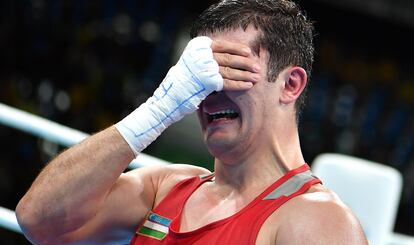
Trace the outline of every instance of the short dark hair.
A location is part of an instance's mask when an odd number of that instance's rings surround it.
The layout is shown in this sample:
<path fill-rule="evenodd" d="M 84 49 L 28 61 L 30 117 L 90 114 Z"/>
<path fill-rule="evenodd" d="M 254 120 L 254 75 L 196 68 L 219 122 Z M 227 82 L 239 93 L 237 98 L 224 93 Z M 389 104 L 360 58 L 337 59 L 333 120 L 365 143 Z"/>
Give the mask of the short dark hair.
<path fill-rule="evenodd" d="M 303 12 L 298 5 L 293 2 L 286 0 L 224 0 L 211 6 L 202 13 L 192 26 L 190 34 L 192 38 L 201 35 L 206 35 L 224 31 L 234 30 L 238 28 L 246 29 L 251 24 L 262 33 L 258 38 L 258 45 L 269 52 L 268 71 L 269 81 L 274 81 L 282 70 L 290 65 L 300 66 L 305 69 L 310 78 L 314 56 L 313 35 L 313 24 L 308 20 Z M 304 91 L 297 101 L 295 105 L 298 117 L 304 104 L 306 92 L 306 87 Z"/>

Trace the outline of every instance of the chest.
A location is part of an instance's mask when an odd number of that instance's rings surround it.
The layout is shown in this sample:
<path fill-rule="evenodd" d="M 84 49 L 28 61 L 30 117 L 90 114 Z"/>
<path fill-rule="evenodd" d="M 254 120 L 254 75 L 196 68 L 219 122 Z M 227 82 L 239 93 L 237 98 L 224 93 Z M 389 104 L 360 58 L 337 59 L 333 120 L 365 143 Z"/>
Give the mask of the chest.
<path fill-rule="evenodd" d="M 291 199 L 305 192 L 311 185 L 321 182 L 311 175 L 309 171 L 296 173 L 292 171 L 277 181 L 260 194 L 249 193 L 241 196 L 239 192 L 234 196 L 224 196 L 212 195 L 203 189 L 205 181 L 195 178 L 184 181 L 178 185 L 153 209 L 152 213 L 138 230 L 137 235 L 131 244 L 189 244 L 193 245 L 214 244 L 243 244 L 258 245 L 276 244 L 276 237 L 278 232 L 283 226 L 283 215 L 279 207 Z M 151 232 L 162 235 L 160 240 L 147 232 Z"/>
<path fill-rule="evenodd" d="M 226 198 L 222 199 L 200 188 L 200 189 L 193 193 L 185 203 L 181 215 L 180 232 L 185 232 L 198 229 L 199 228 L 212 223 L 229 218 L 238 212 L 246 206 L 245 202 L 239 199 L 234 199 Z"/>
<path fill-rule="evenodd" d="M 255 244 L 262 245 L 275 244 L 277 229 L 279 225 L 277 215 L 271 214 L 267 217 L 258 215 L 252 215 L 253 213 L 257 213 L 261 208 L 251 205 L 255 198 L 234 198 L 222 199 L 208 194 L 202 190 L 192 194 L 183 207 L 180 220 L 180 232 L 189 232 L 201 229 L 213 225 L 227 223 L 228 229 L 237 229 L 241 231 L 241 233 L 247 233 L 253 230 L 256 230 L 257 235 Z M 263 204 L 258 206 L 264 207 Z"/>

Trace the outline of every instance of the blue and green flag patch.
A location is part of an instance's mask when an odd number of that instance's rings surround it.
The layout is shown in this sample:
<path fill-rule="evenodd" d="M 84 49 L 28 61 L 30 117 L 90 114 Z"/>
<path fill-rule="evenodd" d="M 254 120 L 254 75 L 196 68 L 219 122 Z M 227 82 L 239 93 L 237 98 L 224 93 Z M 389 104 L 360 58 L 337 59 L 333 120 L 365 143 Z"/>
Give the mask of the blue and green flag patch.
<path fill-rule="evenodd" d="M 171 225 L 171 220 L 167 218 L 161 216 L 157 214 L 151 212 L 148 216 L 146 220 L 143 224 L 138 230 L 138 234 L 149 237 L 159 240 L 163 240 L 166 236 L 168 234 L 170 223 Z"/>

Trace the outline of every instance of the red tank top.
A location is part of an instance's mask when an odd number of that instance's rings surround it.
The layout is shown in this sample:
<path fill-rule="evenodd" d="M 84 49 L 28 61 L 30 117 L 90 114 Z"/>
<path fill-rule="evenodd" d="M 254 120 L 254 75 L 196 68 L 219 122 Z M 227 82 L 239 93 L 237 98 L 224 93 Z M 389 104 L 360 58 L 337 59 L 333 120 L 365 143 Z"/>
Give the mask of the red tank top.
<path fill-rule="evenodd" d="M 224 219 L 213 222 L 193 231 L 187 232 L 179 232 L 180 227 L 181 215 L 185 202 L 200 185 L 207 181 L 211 181 L 213 175 L 193 177 L 182 181 L 175 186 L 159 204 L 153 209 L 140 226 L 131 241 L 130 245 L 177 244 L 181 245 L 192 244 L 224 244 L 228 245 L 255 244 L 260 229 L 265 220 L 283 204 L 290 199 L 305 192 L 314 184 L 322 182 L 312 174 L 307 164 L 306 164 L 298 168 L 290 171 L 275 182 L 259 195 L 248 205 L 233 215 Z"/>

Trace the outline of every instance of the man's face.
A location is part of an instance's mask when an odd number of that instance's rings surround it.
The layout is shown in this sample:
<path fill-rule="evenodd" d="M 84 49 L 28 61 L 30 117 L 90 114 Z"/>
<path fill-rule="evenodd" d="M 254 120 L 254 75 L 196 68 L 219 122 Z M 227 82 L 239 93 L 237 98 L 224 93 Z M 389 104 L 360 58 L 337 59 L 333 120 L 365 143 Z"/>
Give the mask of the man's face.
<path fill-rule="evenodd" d="M 244 91 L 223 91 L 212 93 L 201 103 L 198 113 L 205 142 L 209 150 L 215 157 L 227 162 L 232 161 L 237 156 L 241 156 L 245 154 L 250 154 L 266 144 L 271 145 L 266 140 L 272 132 L 272 122 L 277 114 L 276 110 L 278 99 L 279 82 L 268 82 L 267 73 L 267 52 L 262 49 L 258 54 L 255 54 L 253 58 L 260 67 L 260 79 L 251 89 Z M 258 33 L 256 29 L 249 27 L 245 31 L 241 29 L 221 33 L 217 33 L 210 36 L 213 40 L 222 40 L 244 44 L 250 47 L 254 44 Z"/>

